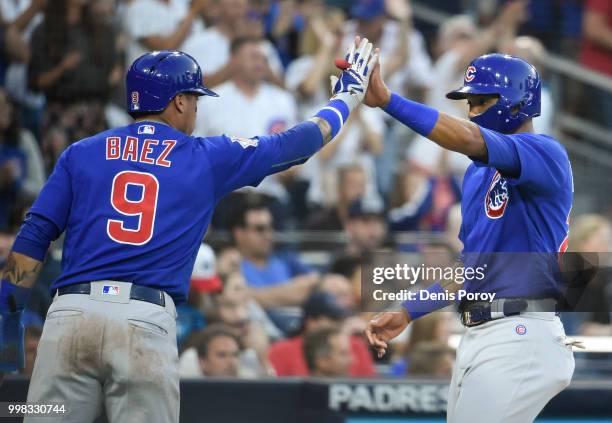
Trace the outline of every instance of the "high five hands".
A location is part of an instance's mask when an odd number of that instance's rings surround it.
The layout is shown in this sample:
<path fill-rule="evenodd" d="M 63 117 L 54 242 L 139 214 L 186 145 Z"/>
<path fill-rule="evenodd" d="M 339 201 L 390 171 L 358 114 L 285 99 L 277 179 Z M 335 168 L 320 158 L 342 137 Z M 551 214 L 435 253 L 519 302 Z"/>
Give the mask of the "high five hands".
<path fill-rule="evenodd" d="M 336 59 L 336 66 L 343 71 L 339 77 L 330 76 L 333 99 L 336 98 L 342 100 L 352 109 L 356 107 L 363 101 L 367 91 L 373 69 L 377 66 L 379 49 L 373 50 L 373 45 L 365 38 L 361 39 L 358 35 L 354 43 L 349 47 L 345 59 Z"/>
<path fill-rule="evenodd" d="M 342 72 L 339 78 L 331 75 L 332 92 L 335 96 L 338 93 L 352 90 L 354 99 L 371 107 L 385 107 L 389 102 L 391 95 L 390 91 L 382 80 L 379 61 L 380 49 L 376 48 L 372 55 L 372 45 L 366 38 L 362 39 L 358 36 L 355 36 L 355 43 L 350 46 L 345 59 L 336 59 L 335 64 Z"/>

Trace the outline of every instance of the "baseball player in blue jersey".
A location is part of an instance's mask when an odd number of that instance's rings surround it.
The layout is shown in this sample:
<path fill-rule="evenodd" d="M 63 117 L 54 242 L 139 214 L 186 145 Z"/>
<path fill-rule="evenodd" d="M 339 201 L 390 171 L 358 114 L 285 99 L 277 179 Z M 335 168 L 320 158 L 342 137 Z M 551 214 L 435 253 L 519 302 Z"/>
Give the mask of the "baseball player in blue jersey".
<path fill-rule="evenodd" d="M 350 48 L 347 58 L 352 67 L 334 80 L 332 100 L 311 119 L 280 134 L 250 138 L 223 136 L 203 138 L 189 136 L 193 131 L 199 96 L 217 96 L 202 84 L 202 71 L 192 56 L 176 51 L 146 53 L 133 63 L 127 73 L 127 109 L 136 121 L 125 127 L 109 130 L 73 144 L 63 153 L 47 183 L 27 215 L 2 274 L 0 289 L 0 371 L 7 372 L 23 366 L 23 329 L 20 318 L 50 243 L 65 232 L 61 274 L 51 287 L 55 298 L 48 312 L 29 389 L 28 402 L 62 402 L 69 408 L 71 414 L 55 418 L 46 416 L 44 422 L 92 422 L 104 406 L 110 422 L 179 422 L 179 382 L 174 305 L 185 301 L 195 257 L 218 200 L 231 191 L 247 185 L 257 185 L 264 177 L 305 161 L 336 135 L 348 117 L 363 99 L 377 55 L 365 39 Z"/>
<path fill-rule="evenodd" d="M 465 154 L 473 160 L 464 177 L 461 209 L 463 219 L 459 236 L 464 245 L 463 257 L 487 253 L 529 253 L 556 255 L 567 248 L 568 220 L 573 198 L 572 173 L 567 153 L 557 140 L 547 135 L 534 133 L 532 119 L 540 115 L 540 78 L 535 68 L 519 58 L 497 54 L 477 57 L 467 68 L 463 86 L 447 94 L 448 99 L 467 100 L 469 107 L 469 120 L 453 117 L 390 92 L 381 79 L 379 67 L 374 69 L 364 103 L 370 106 L 380 107 L 396 119 L 444 148 Z M 553 308 L 547 308 L 554 293 L 553 275 L 540 273 L 538 278 L 531 278 L 514 264 L 503 264 L 481 284 L 466 284 L 463 289 L 475 292 L 482 286 L 496 294 L 494 301 L 462 303 L 459 310 L 466 330 L 458 350 L 448 400 L 448 422 L 453 423 L 521 423 L 532 422 L 549 400 L 569 384 L 574 368 L 572 349 L 566 340 L 563 327 Z M 398 335 L 414 319 L 448 305 L 450 301 L 416 301 L 404 302 L 403 312 L 388 312 L 377 315 L 369 323 L 366 332 L 370 342 L 381 355 L 386 351 L 388 341 Z M 442 294 L 457 290 L 458 285 L 452 281 L 437 283 L 425 289 L 430 293 Z"/>

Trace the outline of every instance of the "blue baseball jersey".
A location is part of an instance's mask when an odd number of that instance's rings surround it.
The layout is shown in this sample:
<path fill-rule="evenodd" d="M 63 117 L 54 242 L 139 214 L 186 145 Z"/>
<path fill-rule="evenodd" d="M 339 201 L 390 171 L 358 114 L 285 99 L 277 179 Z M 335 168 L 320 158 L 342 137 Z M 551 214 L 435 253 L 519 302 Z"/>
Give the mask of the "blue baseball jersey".
<path fill-rule="evenodd" d="M 198 248 L 209 224 L 216 202 L 228 193 L 245 185 L 256 185 L 266 176 L 303 162 L 321 147 L 322 135 L 316 124 L 307 121 L 281 134 L 250 139 L 224 136 L 204 138 L 192 137 L 161 123 L 151 121 L 140 122 L 104 132 L 71 145 L 61 156 L 54 170 L 28 215 L 21 232 L 26 239 L 28 221 L 51 222 L 56 236 L 65 230 L 61 275 L 52 285 L 51 290 L 71 284 L 100 280 L 126 281 L 163 290 L 178 303 L 186 301 L 190 277 Z"/>
<path fill-rule="evenodd" d="M 466 283 L 466 291 L 496 292 L 497 298 L 520 297 L 541 297 L 556 296 L 561 292 L 554 268 L 558 252 L 566 251 L 569 226 L 569 216 L 573 199 L 573 183 L 571 167 L 566 151 L 558 141 L 547 135 L 524 133 L 508 135 L 481 128 L 488 152 L 487 164 L 476 160 L 469 166 L 464 177 L 461 207 L 463 219 L 460 231 L 460 238 L 464 245 L 463 255 L 465 266 L 471 266 L 487 264 L 484 281 Z"/>

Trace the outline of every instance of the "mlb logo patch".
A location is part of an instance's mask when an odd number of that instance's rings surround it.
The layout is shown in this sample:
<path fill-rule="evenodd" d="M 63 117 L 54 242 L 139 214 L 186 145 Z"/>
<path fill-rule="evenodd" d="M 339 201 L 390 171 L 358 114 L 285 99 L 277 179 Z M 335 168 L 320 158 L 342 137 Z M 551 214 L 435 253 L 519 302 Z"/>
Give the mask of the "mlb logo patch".
<path fill-rule="evenodd" d="M 151 125 L 142 125 L 138 127 L 138 134 L 154 134 L 155 132 L 155 127 Z"/>
<path fill-rule="evenodd" d="M 108 295 L 115 296 L 119 295 L 119 293 L 120 291 L 118 286 L 114 285 L 104 285 L 102 291 L 102 293 Z"/>

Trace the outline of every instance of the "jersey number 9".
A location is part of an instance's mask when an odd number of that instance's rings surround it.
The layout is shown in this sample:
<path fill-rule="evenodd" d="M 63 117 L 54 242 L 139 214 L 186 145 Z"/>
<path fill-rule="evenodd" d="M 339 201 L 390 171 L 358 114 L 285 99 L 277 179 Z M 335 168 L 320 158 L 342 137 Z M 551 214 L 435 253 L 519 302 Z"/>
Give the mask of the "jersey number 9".
<path fill-rule="evenodd" d="M 108 219 L 107 224 L 107 233 L 111 239 L 121 244 L 140 245 L 144 245 L 151 239 L 154 227 L 159 185 L 157 178 L 153 175 L 149 173 L 130 171 L 124 171 L 117 174 L 113 180 L 111 195 L 111 204 L 116 211 L 125 216 L 138 216 L 138 224 L 136 229 L 129 229 L 124 226 L 126 222 L 122 220 Z M 128 199 L 127 192 L 129 184 L 141 188 L 142 195 L 140 199 L 135 201 Z"/>

